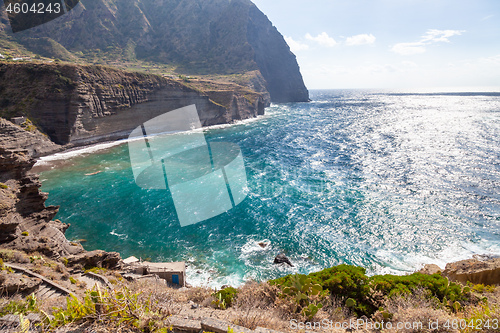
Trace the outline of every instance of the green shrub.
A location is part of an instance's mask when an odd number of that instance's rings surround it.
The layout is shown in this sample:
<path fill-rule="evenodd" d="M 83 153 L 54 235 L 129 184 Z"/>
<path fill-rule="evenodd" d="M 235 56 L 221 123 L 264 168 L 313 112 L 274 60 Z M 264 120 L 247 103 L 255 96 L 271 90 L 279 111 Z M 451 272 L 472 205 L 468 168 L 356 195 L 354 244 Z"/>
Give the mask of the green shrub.
<path fill-rule="evenodd" d="M 65 266 L 67 267 L 69 262 L 67 258 L 66 257 L 62 257 L 61 260 L 61 261 L 64 265 Z"/>
<path fill-rule="evenodd" d="M 318 301 L 323 290 L 319 284 L 314 284 L 311 278 L 305 275 L 298 274 L 292 276 L 290 281 L 291 285 L 283 288 L 281 297 L 290 297 L 295 304 L 295 312 L 303 314 L 310 321 L 323 306 L 324 305 Z"/>
<path fill-rule="evenodd" d="M 462 301 L 466 299 L 466 296 L 462 293 L 462 289 L 458 284 L 449 282 L 448 279 L 438 274 L 428 275 L 416 272 L 410 275 L 403 276 L 391 275 L 379 275 L 373 276 L 370 280 L 370 285 L 373 289 L 377 290 L 390 297 L 398 295 L 409 294 L 415 289 L 420 288 L 430 291 L 431 295 L 437 298 L 441 301 L 445 298 L 450 301 Z"/>
<path fill-rule="evenodd" d="M 211 303 L 214 304 L 217 308 L 222 309 L 226 309 L 226 308 L 231 306 L 234 299 L 237 294 L 238 290 L 232 287 L 228 287 L 214 293 L 212 296 L 216 299 Z"/>
<path fill-rule="evenodd" d="M 368 284 L 369 278 L 365 275 L 365 268 L 342 264 L 321 271 L 309 274 L 308 277 L 312 279 L 312 283 L 320 285 L 322 289 L 328 291 L 330 295 L 334 295 L 345 301 L 350 298 L 356 300 L 356 304 L 353 308 L 353 311 L 368 315 L 374 313 L 377 308 L 367 299 L 370 291 Z M 270 284 L 280 286 L 282 289 L 290 286 L 293 280 L 293 275 L 289 275 L 281 278 L 269 281 Z"/>
<path fill-rule="evenodd" d="M 35 295 L 31 293 L 25 300 L 21 301 L 11 301 L 4 306 L 0 311 L 0 317 L 9 314 L 21 314 L 25 315 L 29 312 L 38 312 L 38 304 Z"/>
<path fill-rule="evenodd" d="M 108 271 L 108 269 L 100 267 L 93 267 L 88 269 L 87 270 L 86 268 L 85 273 L 91 272 L 97 274 L 106 274 Z"/>
<path fill-rule="evenodd" d="M 5 184 L 0 182 L 0 188 L 3 189 L 8 189 L 8 185 Z"/>
<path fill-rule="evenodd" d="M 0 258 L 0 271 L 7 271 L 9 273 L 14 273 L 13 269 L 9 267 L 5 266 L 2 258 Z"/>
<path fill-rule="evenodd" d="M 77 284 L 78 281 L 74 278 L 70 276 L 69 279 L 72 285 L 73 284 Z"/>
<path fill-rule="evenodd" d="M 478 293 L 485 293 L 483 292 L 491 293 L 495 291 L 495 286 L 491 285 L 477 284 L 472 287 L 472 290 Z"/>
<path fill-rule="evenodd" d="M 87 291 L 82 302 L 73 296 L 67 298 L 67 303 L 65 308 L 56 308 L 52 314 L 54 318 L 50 318 L 45 312 L 41 311 L 42 319 L 43 324 L 52 328 L 57 328 L 68 324 L 98 321 L 102 323 L 111 325 L 122 328 L 125 326 L 138 329 L 143 332 L 167 332 L 167 331 L 162 319 L 169 315 L 165 310 L 158 306 L 158 302 L 152 301 L 150 296 L 147 300 L 140 300 L 140 293 L 133 294 L 126 288 L 110 293 L 106 291 L 102 292 L 97 286 L 93 290 Z"/>
<path fill-rule="evenodd" d="M 29 236 L 29 232 L 28 231 L 24 231 L 20 234 L 23 236 Z"/>
<path fill-rule="evenodd" d="M 458 284 L 450 283 L 448 279 L 438 274 L 430 275 L 419 273 L 404 276 L 390 275 L 377 275 L 370 277 L 366 276 L 364 268 L 343 264 L 307 275 L 311 282 L 319 285 L 331 295 L 341 299 L 347 307 L 351 308 L 355 315 L 372 315 L 380 306 L 378 298 L 381 296 L 392 297 L 400 295 L 411 294 L 413 290 L 421 288 L 427 291 L 430 297 L 435 297 L 452 309 L 458 308 L 458 304 L 454 302 L 461 302 L 467 300 L 470 296 L 466 288 L 462 289 Z M 277 285 L 283 290 L 290 287 L 295 279 L 294 275 L 289 275 L 281 278 L 269 281 L 270 284 Z"/>

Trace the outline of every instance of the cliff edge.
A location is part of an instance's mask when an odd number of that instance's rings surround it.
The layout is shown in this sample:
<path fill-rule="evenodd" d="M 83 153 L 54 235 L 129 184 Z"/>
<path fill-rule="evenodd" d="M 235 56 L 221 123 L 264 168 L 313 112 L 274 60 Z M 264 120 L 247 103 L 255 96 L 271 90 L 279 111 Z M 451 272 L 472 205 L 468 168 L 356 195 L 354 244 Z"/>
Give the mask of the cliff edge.
<path fill-rule="evenodd" d="M 56 144 L 78 146 L 97 142 L 120 139 L 128 136 L 132 130 L 146 121 L 166 112 L 192 104 L 196 105 L 203 126 L 230 123 L 236 120 L 251 118 L 264 113 L 264 108 L 270 105 L 268 93 L 260 93 L 234 84 L 229 86 L 216 84 L 206 93 L 196 88 L 175 80 L 157 75 L 130 72 L 101 66 L 62 64 L 30 63 L 0 63 L 0 116 L 8 119 L 25 116 L 47 135 Z"/>

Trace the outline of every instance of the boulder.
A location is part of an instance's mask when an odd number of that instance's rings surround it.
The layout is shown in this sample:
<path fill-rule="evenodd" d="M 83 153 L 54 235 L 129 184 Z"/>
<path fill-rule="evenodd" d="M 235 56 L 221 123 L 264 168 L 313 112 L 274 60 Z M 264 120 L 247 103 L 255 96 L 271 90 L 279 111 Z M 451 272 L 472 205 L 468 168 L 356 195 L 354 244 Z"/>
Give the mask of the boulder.
<path fill-rule="evenodd" d="M 436 274 L 440 274 L 443 270 L 438 266 L 434 264 L 426 264 L 422 269 L 418 271 L 420 273 L 430 275 Z"/>
<path fill-rule="evenodd" d="M 274 260 L 274 264 L 281 264 L 285 263 L 289 265 L 290 267 L 294 267 L 294 266 L 290 261 L 286 255 L 282 253 L 281 253 L 277 255 Z"/>
<path fill-rule="evenodd" d="M 10 273 L 6 271 L 0 271 L 0 280 L 1 284 L 0 289 L 0 294 L 5 295 L 5 294 L 10 295 L 17 293 L 29 294 L 35 291 L 42 282 L 40 279 L 36 278 L 28 277 L 22 274 Z"/>
<path fill-rule="evenodd" d="M 86 268 L 96 267 L 111 268 L 116 268 L 121 259 L 119 253 L 115 252 L 107 252 L 100 250 L 93 250 L 95 251 L 86 252 L 72 256 L 68 257 L 68 265 L 71 266 L 77 265 L 81 265 Z"/>
<path fill-rule="evenodd" d="M 460 282 L 465 284 L 468 280 L 469 281 L 475 284 L 496 285 L 500 285 L 500 258 L 490 258 L 486 259 L 482 258 L 476 258 L 470 259 L 447 264 L 442 276 L 448 277 L 452 281 Z"/>

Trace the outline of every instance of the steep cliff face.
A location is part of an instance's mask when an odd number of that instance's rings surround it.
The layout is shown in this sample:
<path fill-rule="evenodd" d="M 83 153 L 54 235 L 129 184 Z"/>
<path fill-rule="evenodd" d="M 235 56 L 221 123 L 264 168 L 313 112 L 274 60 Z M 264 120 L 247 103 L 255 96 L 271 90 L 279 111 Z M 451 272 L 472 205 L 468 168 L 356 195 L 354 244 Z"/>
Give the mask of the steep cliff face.
<path fill-rule="evenodd" d="M 138 59 L 174 65 L 179 73 L 192 74 L 230 74 L 258 70 L 267 82 L 266 87 L 274 102 L 308 101 L 308 92 L 305 86 L 295 57 L 291 52 L 283 37 L 262 12 L 249 0 L 81 0 L 80 4 L 67 14 L 53 21 L 35 28 L 9 36 L 31 51 L 48 56 L 58 56 L 71 61 L 71 56 L 67 50 L 77 57 L 92 61 L 104 61 L 100 55 L 106 54 L 107 59 L 134 61 Z M 3 25 L 4 32 L 8 29 Z"/>
<path fill-rule="evenodd" d="M 29 151 L 25 149 L 25 144 L 31 141 L 38 142 L 39 146 L 50 145 L 46 138 L 41 134 L 30 133 L 15 125 L 5 120 L 0 118 L 0 171 L 0 221 L 0 242 L 2 246 L 19 249 L 29 252 L 38 252 L 46 254 L 52 257 L 56 256 L 75 254 L 83 252 L 82 247 L 70 244 L 64 237 L 64 232 L 68 226 L 56 221 L 52 221 L 58 211 L 58 207 L 54 206 L 45 207 L 46 194 L 39 191 L 41 184 L 37 176 L 28 172 L 35 162 Z M 11 136 L 16 132 L 16 140 Z"/>
<path fill-rule="evenodd" d="M 206 94 L 173 80 L 154 75 L 127 72 L 99 66 L 52 65 L 42 64 L 0 64 L 0 116 L 11 118 L 17 116 L 27 116 L 37 125 L 57 144 L 70 144 L 78 145 L 127 137 L 134 128 L 148 120 L 164 113 L 187 105 L 196 104 L 202 126 L 229 123 L 235 120 L 250 118 L 263 113 L 264 107 L 270 105 L 267 95 L 248 91 L 244 92 L 232 91 L 230 97 L 224 105 L 214 101 Z M 243 93 L 247 94 L 247 98 L 242 97 Z"/>
<path fill-rule="evenodd" d="M 68 241 L 64 234 L 69 225 L 63 223 L 58 220 L 53 220 L 59 210 L 58 206 L 44 206 L 48 195 L 40 191 L 41 183 L 37 175 L 30 172 L 35 162 L 32 155 L 45 149 L 54 149 L 55 145 L 44 135 L 32 128 L 31 132 L 4 119 L 0 118 L 0 247 L 22 251 L 28 253 L 40 253 L 54 259 L 65 257 L 70 265 L 113 267 L 120 261 L 119 253 L 99 251 L 86 252 L 81 245 Z"/>
<path fill-rule="evenodd" d="M 255 51 L 255 60 L 262 74 L 267 81 L 267 88 L 274 102 L 303 102 L 309 100 L 309 96 L 308 91 L 304 84 L 296 58 L 285 41 L 283 37 L 262 12 L 256 6 L 251 6 L 249 10 L 249 20 L 247 32 L 247 37 L 249 42 Z"/>

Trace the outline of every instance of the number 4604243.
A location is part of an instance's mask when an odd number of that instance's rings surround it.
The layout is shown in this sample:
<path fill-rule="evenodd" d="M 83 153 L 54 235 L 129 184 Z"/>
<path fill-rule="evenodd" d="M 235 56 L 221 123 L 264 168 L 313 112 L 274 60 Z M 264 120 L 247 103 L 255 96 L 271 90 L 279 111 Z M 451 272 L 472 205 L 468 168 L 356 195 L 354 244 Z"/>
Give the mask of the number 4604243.
<path fill-rule="evenodd" d="M 42 3 L 34 3 L 31 5 L 27 3 L 9 3 L 6 10 L 9 14 L 29 14 L 27 13 L 42 14 L 53 13 L 57 14 L 61 12 L 61 3 L 56 2 L 47 4 Z"/>

